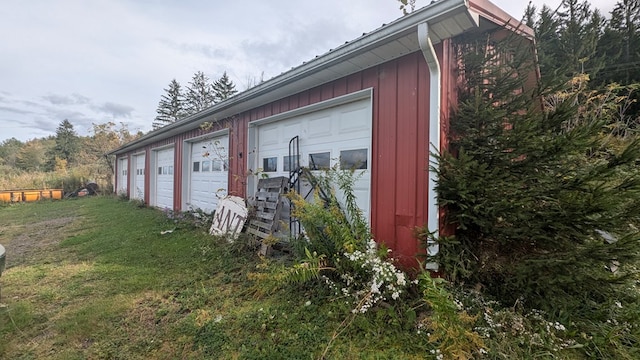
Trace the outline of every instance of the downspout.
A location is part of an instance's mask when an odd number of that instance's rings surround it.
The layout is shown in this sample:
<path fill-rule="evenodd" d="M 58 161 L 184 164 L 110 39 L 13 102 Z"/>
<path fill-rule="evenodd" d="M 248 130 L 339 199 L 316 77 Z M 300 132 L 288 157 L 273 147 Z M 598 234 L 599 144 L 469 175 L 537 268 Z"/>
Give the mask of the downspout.
<path fill-rule="evenodd" d="M 429 98 L 429 142 L 433 152 L 440 153 L 440 132 L 441 126 L 440 117 L 441 95 L 441 72 L 439 63 L 431 40 L 429 37 L 429 28 L 426 21 L 418 25 L 418 36 L 420 48 L 429 68 L 430 79 Z M 428 184 L 428 215 L 427 222 L 428 230 L 432 233 L 434 238 L 437 238 L 439 234 L 439 212 L 436 189 L 437 179 L 437 169 L 439 165 L 436 159 L 429 156 L 430 162 Z M 432 240 L 428 240 L 427 255 L 431 256 L 436 255 L 439 251 L 439 245 Z M 435 262 L 429 262 L 425 264 L 425 269 L 437 271 L 439 265 Z"/>

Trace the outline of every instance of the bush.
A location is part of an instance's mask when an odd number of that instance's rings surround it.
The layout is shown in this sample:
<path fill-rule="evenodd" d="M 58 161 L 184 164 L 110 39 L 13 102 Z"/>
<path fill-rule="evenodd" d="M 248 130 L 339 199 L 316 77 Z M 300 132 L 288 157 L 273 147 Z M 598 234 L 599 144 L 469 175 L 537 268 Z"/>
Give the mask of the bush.
<path fill-rule="evenodd" d="M 613 336 L 601 326 L 610 320 L 611 299 L 617 299 L 625 309 L 638 303 L 638 292 L 628 290 L 638 279 L 637 267 L 640 254 L 640 175 L 635 167 L 640 155 L 640 140 L 632 137 L 622 139 L 614 132 L 617 108 L 607 90 L 595 93 L 585 91 L 584 77 L 576 78 L 562 90 L 543 86 L 527 87 L 527 79 L 532 69 L 531 52 L 509 38 L 497 42 L 490 33 L 456 39 L 464 83 L 458 91 L 459 102 L 451 117 L 451 150 L 438 155 L 438 203 L 446 209 L 445 223 L 455 234 L 436 238 L 441 248 L 437 258 L 445 275 L 456 284 L 473 286 L 499 301 L 505 309 L 516 305 L 522 308 L 521 321 L 529 321 L 533 328 L 540 326 L 532 312 L 541 310 L 550 323 L 575 324 L 573 331 L 584 331 L 589 339 L 584 346 L 589 356 L 628 358 L 639 341 L 637 330 L 617 328 Z M 552 338 L 543 336 L 540 341 L 561 346 Z M 544 331 L 534 331 L 542 337 Z M 543 107 L 540 99 L 547 100 Z"/>

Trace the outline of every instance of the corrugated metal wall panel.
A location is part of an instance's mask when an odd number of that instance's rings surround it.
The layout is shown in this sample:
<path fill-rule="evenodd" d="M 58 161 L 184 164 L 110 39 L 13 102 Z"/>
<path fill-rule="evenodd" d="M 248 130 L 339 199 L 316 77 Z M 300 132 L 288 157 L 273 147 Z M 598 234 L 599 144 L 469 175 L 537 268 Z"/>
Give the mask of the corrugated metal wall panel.
<path fill-rule="evenodd" d="M 333 91 L 333 95 L 334 97 L 338 97 L 347 94 L 347 80 L 346 78 L 343 78 L 339 79 L 334 82 Z"/>
<path fill-rule="evenodd" d="M 416 200 L 417 184 L 417 174 L 424 171 L 423 167 L 418 168 L 417 163 L 426 155 L 419 144 L 426 144 L 425 134 L 418 134 L 418 121 L 417 104 L 420 99 L 418 92 L 418 73 L 417 68 L 419 59 L 415 57 L 406 57 L 398 60 L 398 80 L 397 115 L 396 124 L 397 132 L 395 182 L 397 188 L 395 202 L 395 215 L 396 239 L 403 239 L 398 241 L 396 250 L 402 254 L 415 254 L 417 250 L 417 244 L 415 240 L 411 241 L 414 230 L 421 219 L 417 219 L 417 204 Z"/>
<path fill-rule="evenodd" d="M 453 49 L 453 43 L 451 39 L 445 39 L 436 49 L 436 51 L 442 67 L 442 76 L 441 87 L 442 91 L 441 104 L 441 112 L 440 116 L 441 122 L 441 149 L 449 149 L 449 144 L 450 114 L 452 109 L 457 105 L 457 83 L 462 79 L 459 79 L 457 60 Z M 444 208 L 440 208 L 440 233 L 443 235 L 449 235 L 454 233 L 455 229 L 452 225 L 448 227 L 444 227 L 444 217 L 445 213 Z"/>
<path fill-rule="evenodd" d="M 373 129 L 373 141 L 376 146 L 373 150 L 372 179 L 375 184 L 371 193 L 376 195 L 372 202 L 372 213 L 375 217 L 374 234 L 377 240 L 385 242 L 391 249 L 397 249 L 397 240 L 395 230 L 395 201 L 398 188 L 395 177 L 397 157 L 397 112 L 398 108 L 397 79 L 397 61 L 379 65 L 377 94 L 376 98 L 378 102 L 378 117 L 374 118 Z"/>

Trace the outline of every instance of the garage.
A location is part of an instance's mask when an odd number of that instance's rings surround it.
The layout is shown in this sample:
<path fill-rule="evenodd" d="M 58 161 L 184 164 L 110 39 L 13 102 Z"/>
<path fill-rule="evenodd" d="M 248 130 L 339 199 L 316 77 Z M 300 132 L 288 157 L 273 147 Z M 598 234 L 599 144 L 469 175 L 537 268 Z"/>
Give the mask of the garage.
<path fill-rule="evenodd" d="M 360 176 L 357 180 L 354 189 L 358 204 L 364 213 L 366 219 L 369 219 L 370 207 L 371 172 L 371 139 L 372 119 L 371 100 L 369 96 L 363 99 L 360 93 L 360 99 L 353 100 L 353 96 L 325 103 L 299 110 L 261 121 L 257 125 L 257 150 L 255 166 L 263 176 L 273 177 L 280 176 L 289 176 L 289 141 L 298 135 L 299 152 L 298 159 L 302 166 L 319 171 L 336 166 L 341 169 L 355 169 Z M 294 165 L 296 159 L 291 159 Z"/>
<path fill-rule="evenodd" d="M 145 154 L 140 154 L 134 155 L 132 163 L 133 167 L 132 172 L 132 187 L 130 197 L 133 199 L 144 200 L 145 188 Z"/>
<path fill-rule="evenodd" d="M 212 212 L 217 208 L 218 199 L 227 195 L 228 187 L 228 150 L 229 136 L 223 135 L 188 143 L 187 148 L 190 148 L 190 157 L 188 174 L 189 173 L 188 187 L 185 201 L 187 208 L 200 209 L 208 213 Z"/>
<path fill-rule="evenodd" d="M 155 192 L 152 194 L 154 201 L 153 205 L 163 208 L 173 209 L 174 169 L 174 148 L 166 148 L 168 149 L 157 150 L 155 158 Z"/>
<path fill-rule="evenodd" d="M 118 184 L 117 190 L 117 194 L 127 194 L 128 178 L 128 158 L 120 158 L 118 161 L 118 167 L 117 165 L 118 173 L 117 185 Z"/>

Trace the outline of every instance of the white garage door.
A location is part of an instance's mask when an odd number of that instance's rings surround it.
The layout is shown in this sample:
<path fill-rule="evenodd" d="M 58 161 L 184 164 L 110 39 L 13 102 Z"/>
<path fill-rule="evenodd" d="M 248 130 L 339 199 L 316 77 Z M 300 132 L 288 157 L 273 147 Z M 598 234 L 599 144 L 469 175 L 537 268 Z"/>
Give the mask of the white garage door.
<path fill-rule="evenodd" d="M 356 169 L 356 173 L 360 175 L 354 187 L 358 205 L 364 213 L 366 219 L 369 219 L 370 204 L 371 164 L 371 132 L 372 124 L 371 103 L 369 98 L 325 109 L 283 120 L 258 126 L 257 150 L 258 168 L 270 177 L 289 175 L 289 142 L 294 136 L 299 136 L 300 165 L 318 170 L 329 168 L 337 164 L 342 169 Z"/>
<path fill-rule="evenodd" d="M 117 194 L 126 194 L 127 190 L 128 182 L 128 158 L 121 158 L 118 162 L 118 183 Z"/>
<path fill-rule="evenodd" d="M 156 175 L 155 198 L 155 206 L 162 208 L 166 208 L 173 209 L 173 198 L 174 176 L 174 148 L 157 151 L 156 158 L 155 175 Z"/>
<path fill-rule="evenodd" d="M 227 135 L 218 137 L 191 144 L 190 177 L 189 197 L 186 203 L 193 208 L 198 208 L 210 213 L 217 208 L 218 199 L 227 195 L 228 185 L 228 154 L 227 152 L 229 139 Z"/>
<path fill-rule="evenodd" d="M 145 175 L 145 154 L 135 155 L 132 164 L 134 165 L 133 172 L 133 188 L 131 192 L 131 198 L 133 199 L 144 200 L 144 195 L 145 189 L 144 185 Z"/>

